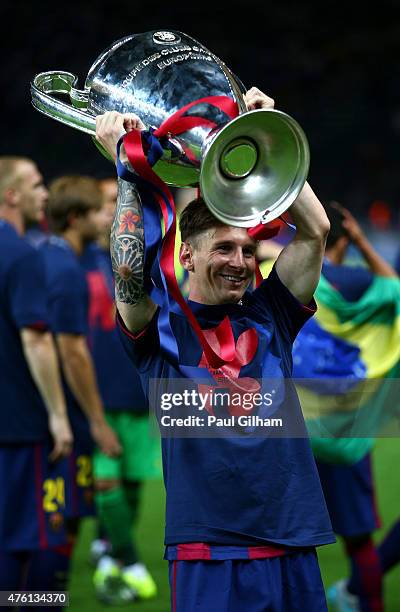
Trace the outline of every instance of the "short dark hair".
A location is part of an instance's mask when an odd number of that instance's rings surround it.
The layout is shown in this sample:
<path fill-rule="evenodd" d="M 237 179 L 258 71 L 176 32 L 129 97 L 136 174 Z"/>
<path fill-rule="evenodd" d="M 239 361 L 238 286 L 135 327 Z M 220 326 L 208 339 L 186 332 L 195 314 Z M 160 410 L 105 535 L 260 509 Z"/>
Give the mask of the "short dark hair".
<path fill-rule="evenodd" d="M 204 231 L 214 228 L 227 226 L 223 222 L 216 218 L 210 211 L 202 197 L 198 197 L 188 204 L 180 215 L 179 226 L 182 242 L 195 238 Z"/>
<path fill-rule="evenodd" d="M 345 237 L 349 237 L 347 231 L 343 225 L 343 222 L 345 218 L 343 214 L 336 206 L 336 201 L 330 201 L 323 204 L 326 213 L 330 223 L 330 230 L 327 238 L 326 245 L 326 249 L 332 248 L 337 243 L 340 238 Z"/>
<path fill-rule="evenodd" d="M 102 193 L 98 181 L 92 177 L 84 176 L 63 176 L 56 179 L 50 184 L 49 189 L 48 211 L 50 227 L 56 233 L 60 233 L 68 229 L 70 223 L 69 218 L 71 214 L 79 216 L 84 216 L 91 210 L 100 210 L 102 203 Z"/>

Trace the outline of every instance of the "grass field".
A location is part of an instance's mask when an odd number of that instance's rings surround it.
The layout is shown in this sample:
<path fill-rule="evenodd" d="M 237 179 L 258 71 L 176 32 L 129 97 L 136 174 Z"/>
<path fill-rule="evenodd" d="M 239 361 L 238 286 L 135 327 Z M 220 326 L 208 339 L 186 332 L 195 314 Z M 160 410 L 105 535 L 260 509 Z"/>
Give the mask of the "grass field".
<path fill-rule="evenodd" d="M 167 563 L 162 560 L 163 551 L 164 501 L 164 492 L 162 482 L 148 482 L 145 488 L 140 522 L 138 530 L 142 555 L 159 586 L 159 595 L 156 599 L 146 603 L 134 603 L 123 607 L 103 606 L 95 600 L 91 579 L 93 570 L 88 563 L 88 549 L 94 528 L 94 522 L 88 519 L 83 524 L 80 539 L 75 552 L 70 590 L 70 612 L 100 612 L 105 610 L 109 612 L 131 608 L 138 612 L 167 612 L 169 608 L 169 594 L 167 578 Z M 375 541 L 379 542 L 393 521 L 400 516 L 400 441 L 396 439 L 378 440 L 374 453 L 375 479 L 377 485 L 379 509 L 383 527 L 375 533 Z M 347 562 L 342 552 L 340 543 L 320 548 L 319 557 L 325 586 L 346 575 L 347 569 Z M 385 591 L 386 603 L 385 612 L 400 612 L 400 565 L 385 578 Z"/>

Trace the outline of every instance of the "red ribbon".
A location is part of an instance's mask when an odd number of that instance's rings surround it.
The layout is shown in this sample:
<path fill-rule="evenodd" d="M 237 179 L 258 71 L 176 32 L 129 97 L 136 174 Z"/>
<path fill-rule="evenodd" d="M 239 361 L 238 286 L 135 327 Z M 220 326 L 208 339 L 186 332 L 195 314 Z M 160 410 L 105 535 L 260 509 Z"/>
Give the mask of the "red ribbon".
<path fill-rule="evenodd" d="M 133 130 L 124 136 L 123 140 L 127 157 L 135 171 L 165 194 L 173 212 L 173 220 L 168 226 L 168 211 L 165 201 L 156 190 L 154 194 L 160 206 L 166 232 L 163 239 L 160 262 L 161 268 L 164 274 L 169 294 L 176 301 L 191 324 L 199 340 L 210 367 L 218 368 L 233 360 L 236 354 L 234 336 L 228 315 L 224 318 L 218 330 L 218 338 L 221 354 L 216 353 L 209 344 L 199 324 L 182 295 L 175 276 L 174 259 L 176 220 L 175 204 L 171 193 L 167 186 L 152 169 L 146 158 L 143 148 L 140 130 Z M 232 118 L 238 114 L 236 103 L 228 97 L 216 96 L 200 99 L 187 105 L 165 120 L 153 134 L 158 137 L 168 134 L 173 135 L 181 133 L 196 126 L 205 125 L 215 126 L 214 123 L 202 117 L 182 117 L 183 113 L 191 107 L 201 103 L 213 104 L 225 112 Z"/>
<path fill-rule="evenodd" d="M 216 127 L 215 122 L 200 116 L 183 116 L 189 109 L 200 104 L 210 104 L 217 107 L 233 120 L 238 114 L 237 104 L 230 98 L 226 96 L 211 96 L 196 100 L 184 106 L 170 116 L 154 131 L 154 135 L 159 138 L 169 135 L 177 135 L 195 127 L 202 126 Z"/>
<path fill-rule="evenodd" d="M 138 174 L 157 187 L 167 198 L 173 213 L 173 220 L 168 227 L 168 210 L 164 200 L 156 190 L 154 194 L 159 204 L 164 222 L 165 232 L 161 252 L 160 265 L 164 274 L 169 294 L 178 304 L 189 321 L 198 338 L 210 367 L 219 368 L 235 359 L 236 354 L 234 337 L 229 318 L 226 316 L 218 327 L 218 338 L 220 349 L 220 354 L 213 350 L 206 338 L 201 328 L 182 295 L 175 276 L 174 261 L 176 218 L 175 206 L 173 197 L 167 186 L 152 169 L 146 158 L 139 129 L 133 130 L 124 136 L 123 140 L 127 156 L 132 166 Z M 238 114 L 237 104 L 230 98 L 225 96 L 211 96 L 196 100 L 178 110 L 165 120 L 153 133 L 157 138 L 168 137 L 180 134 L 192 128 L 201 126 L 216 127 L 215 123 L 201 116 L 183 116 L 189 109 L 200 104 L 210 104 L 220 109 L 231 119 L 235 118 Z M 249 234 L 256 239 L 268 239 L 277 234 L 280 226 L 274 227 L 260 224 L 254 228 L 248 230 Z M 257 286 L 263 280 L 258 266 L 256 266 L 256 280 Z"/>

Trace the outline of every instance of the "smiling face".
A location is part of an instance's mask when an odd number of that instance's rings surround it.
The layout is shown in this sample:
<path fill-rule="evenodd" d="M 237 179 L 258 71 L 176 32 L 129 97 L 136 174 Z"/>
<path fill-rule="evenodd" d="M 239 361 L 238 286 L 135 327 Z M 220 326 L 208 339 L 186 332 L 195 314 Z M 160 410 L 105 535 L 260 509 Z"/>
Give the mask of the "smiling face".
<path fill-rule="evenodd" d="M 229 226 L 223 226 L 204 231 L 193 240 L 183 243 L 181 247 L 180 258 L 182 264 L 189 272 L 190 291 L 189 299 L 204 304 L 214 304 L 237 303 L 242 297 L 250 283 L 255 272 L 255 254 L 257 245 L 256 241 L 249 236 L 246 229 Z"/>

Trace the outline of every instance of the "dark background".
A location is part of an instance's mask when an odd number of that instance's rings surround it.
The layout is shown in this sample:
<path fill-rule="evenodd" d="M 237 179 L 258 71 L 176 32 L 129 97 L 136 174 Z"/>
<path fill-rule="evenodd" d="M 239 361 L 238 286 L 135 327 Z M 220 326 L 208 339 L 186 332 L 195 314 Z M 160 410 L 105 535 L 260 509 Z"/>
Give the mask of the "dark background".
<path fill-rule="evenodd" d="M 47 180 L 64 173 L 83 173 L 101 176 L 114 173 L 111 164 L 103 159 L 88 136 L 43 116 L 30 106 L 29 81 L 38 72 L 55 69 L 65 70 L 78 74 L 82 88 L 89 68 L 100 53 L 112 43 L 127 34 L 155 29 L 177 29 L 190 34 L 221 58 L 239 76 L 246 86 L 256 85 L 274 98 L 277 107 L 296 118 L 307 133 L 311 150 L 310 181 L 322 199 L 336 198 L 364 217 L 374 202 L 383 202 L 391 213 L 391 227 L 399 227 L 400 167 L 400 29 L 399 2 L 384 1 L 366 4 L 329 2 L 248 2 L 164 3 L 126 1 L 82 3 L 69 2 L 29 3 L 18 1 L 6 3 L 0 10 L 1 43 L 1 107 L 2 125 L 1 154 L 24 154 L 36 160 Z"/>

